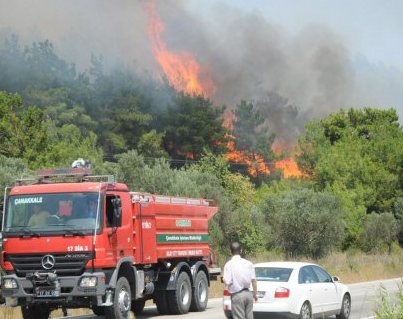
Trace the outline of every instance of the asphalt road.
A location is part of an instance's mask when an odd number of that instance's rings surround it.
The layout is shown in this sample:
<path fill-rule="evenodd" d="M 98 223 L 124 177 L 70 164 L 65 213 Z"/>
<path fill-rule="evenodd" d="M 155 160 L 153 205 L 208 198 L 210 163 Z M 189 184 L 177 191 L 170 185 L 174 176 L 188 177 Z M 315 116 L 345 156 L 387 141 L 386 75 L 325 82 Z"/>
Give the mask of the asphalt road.
<path fill-rule="evenodd" d="M 398 284 L 402 282 L 403 278 L 397 279 L 360 283 L 348 285 L 352 296 L 352 310 L 350 319 L 370 319 L 375 318 L 373 312 L 379 299 L 381 284 L 385 287 L 390 294 L 395 294 L 398 290 Z M 169 318 L 192 319 L 206 318 L 211 319 L 224 319 L 225 317 L 222 310 L 222 298 L 217 298 L 209 301 L 206 311 L 198 313 L 193 312 L 182 316 L 173 315 L 167 316 L 160 316 L 154 306 L 146 307 L 142 316 L 138 316 L 137 318 L 149 319 L 156 318 L 160 319 Z M 91 315 L 83 316 L 69 317 L 67 318 L 82 319 L 99 319 L 104 318 Z"/>

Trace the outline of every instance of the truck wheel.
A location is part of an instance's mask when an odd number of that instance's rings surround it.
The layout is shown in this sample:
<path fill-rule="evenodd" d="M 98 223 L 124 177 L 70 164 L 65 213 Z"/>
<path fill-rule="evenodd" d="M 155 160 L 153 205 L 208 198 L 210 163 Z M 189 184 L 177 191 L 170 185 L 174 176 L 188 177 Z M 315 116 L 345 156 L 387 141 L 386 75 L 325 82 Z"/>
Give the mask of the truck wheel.
<path fill-rule="evenodd" d="M 155 301 L 159 314 L 163 315 L 167 315 L 170 314 L 169 308 L 168 305 L 167 292 L 165 291 L 156 291 L 155 294 Z"/>
<path fill-rule="evenodd" d="M 140 299 L 132 302 L 131 309 L 136 315 L 138 315 L 142 313 L 144 309 L 145 305 L 145 301 L 144 299 Z"/>
<path fill-rule="evenodd" d="M 129 313 L 131 309 L 131 293 L 130 286 L 128 280 L 124 277 L 120 277 L 117 281 L 113 298 L 113 305 L 111 306 L 105 307 L 105 319 L 126 319 L 129 317 Z"/>
<path fill-rule="evenodd" d="M 91 310 L 92 308 L 93 313 L 97 316 L 104 316 L 105 314 L 105 307 L 102 306 L 92 305 Z"/>
<path fill-rule="evenodd" d="M 25 306 L 21 306 L 21 310 L 23 318 L 26 319 L 48 319 L 50 314 L 50 310 L 46 305 L 42 305 L 34 304 L 33 305 Z"/>
<path fill-rule="evenodd" d="M 193 290 L 192 300 L 190 308 L 191 311 L 200 312 L 205 310 L 207 306 L 208 298 L 208 282 L 207 277 L 204 271 L 199 271 L 196 276 L 195 281 L 195 286 Z"/>
<path fill-rule="evenodd" d="M 188 313 L 191 304 L 192 294 L 192 290 L 189 275 L 185 272 L 181 272 L 177 279 L 176 285 L 176 289 L 172 291 L 168 291 L 168 296 L 169 308 L 172 314 L 184 314 Z"/>

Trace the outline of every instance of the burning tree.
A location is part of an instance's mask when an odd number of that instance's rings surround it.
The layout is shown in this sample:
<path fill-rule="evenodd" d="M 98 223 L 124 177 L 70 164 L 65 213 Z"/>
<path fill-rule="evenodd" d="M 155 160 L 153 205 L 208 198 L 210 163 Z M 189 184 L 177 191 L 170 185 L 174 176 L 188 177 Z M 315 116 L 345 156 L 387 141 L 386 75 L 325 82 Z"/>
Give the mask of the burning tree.
<path fill-rule="evenodd" d="M 275 135 L 268 132 L 268 128 L 264 123 L 265 121 L 258 110 L 255 109 L 253 104 L 242 100 L 233 113 L 232 132 L 232 141 L 229 146 L 230 151 L 228 155 L 229 160 L 248 165 L 239 169 L 250 176 L 257 182 L 261 182 L 262 178 L 274 171 L 274 164 L 273 160 L 275 156 L 271 147 L 274 141 Z"/>

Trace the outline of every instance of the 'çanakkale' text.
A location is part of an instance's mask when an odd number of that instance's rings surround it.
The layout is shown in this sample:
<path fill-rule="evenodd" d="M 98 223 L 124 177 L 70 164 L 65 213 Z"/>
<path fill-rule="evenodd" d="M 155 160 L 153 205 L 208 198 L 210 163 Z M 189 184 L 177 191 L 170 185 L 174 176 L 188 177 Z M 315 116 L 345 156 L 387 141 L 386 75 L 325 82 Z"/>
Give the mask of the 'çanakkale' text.
<path fill-rule="evenodd" d="M 43 198 L 41 197 L 31 197 L 29 198 L 18 198 L 14 200 L 15 205 L 22 204 L 40 203 L 42 203 Z"/>

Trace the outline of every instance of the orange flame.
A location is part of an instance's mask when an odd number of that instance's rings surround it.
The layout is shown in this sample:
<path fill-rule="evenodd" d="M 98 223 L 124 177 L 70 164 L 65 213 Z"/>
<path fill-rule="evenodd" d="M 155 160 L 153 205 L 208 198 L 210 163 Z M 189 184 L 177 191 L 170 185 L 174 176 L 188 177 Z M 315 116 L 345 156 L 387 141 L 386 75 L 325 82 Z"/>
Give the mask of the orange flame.
<path fill-rule="evenodd" d="M 236 150 L 234 141 L 230 141 L 227 146 L 227 159 L 236 163 L 242 163 L 247 165 L 249 174 L 255 177 L 259 175 L 259 174 L 270 175 L 273 169 L 282 169 L 284 178 L 298 177 L 299 178 L 305 176 L 300 170 L 294 158 L 290 157 L 284 159 L 275 161 L 271 171 L 268 163 L 265 162 L 264 158 L 258 155 L 254 155 L 245 151 Z M 294 148 L 291 143 L 282 142 L 278 142 L 272 145 L 272 149 L 276 154 L 280 154 Z M 229 129 L 233 129 L 233 123 L 236 118 L 232 112 L 226 115 L 224 122 L 224 126 Z"/>
<path fill-rule="evenodd" d="M 284 178 L 297 177 L 301 177 L 305 175 L 300 171 L 300 170 L 297 163 L 293 158 L 290 157 L 285 159 L 276 161 L 275 166 L 276 169 L 280 169 L 283 170 L 283 174 Z"/>
<path fill-rule="evenodd" d="M 149 33 L 151 40 L 153 54 L 163 70 L 168 79 L 169 83 L 178 91 L 183 91 L 188 94 L 199 95 L 206 97 L 212 96 L 214 94 L 215 88 L 214 84 L 209 73 L 201 67 L 191 53 L 187 52 L 174 53 L 168 49 L 166 43 L 162 40 L 161 35 L 164 31 L 164 25 L 156 10 L 156 5 L 153 3 L 148 3 L 146 7 L 149 17 Z"/>
<path fill-rule="evenodd" d="M 290 157 L 284 158 L 286 159 L 276 161 L 275 168 L 283 170 L 283 174 L 284 178 L 301 177 L 305 176 L 299 168 L 297 163 L 294 158 Z M 284 152 L 290 152 L 295 153 L 295 147 L 292 143 L 283 141 L 278 141 L 272 145 L 272 149 L 276 154 L 280 154 Z"/>
<path fill-rule="evenodd" d="M 247 166 L 248 173 L 252 176 L 256 177 L 260 174 L 269 175 L 270 173 L 270 169 L 263 157 L 246 151 L 241 151 L 236 149 L 234 140 L 227 143 L 227 159 L 230 161 L 243 164 Z M 224 120 L 224 126 L 232 131 L 234 124 L 233 123 L 236 118 L 235 114 L 233 112 L 229 112 Z M 234 137 L 230 135 L 229 138 L 233 139 Z"/>

